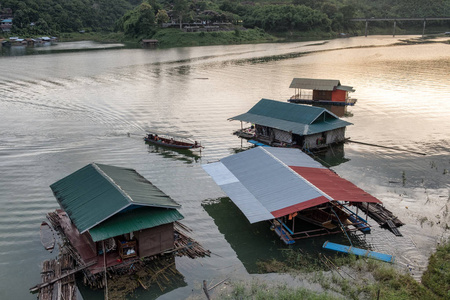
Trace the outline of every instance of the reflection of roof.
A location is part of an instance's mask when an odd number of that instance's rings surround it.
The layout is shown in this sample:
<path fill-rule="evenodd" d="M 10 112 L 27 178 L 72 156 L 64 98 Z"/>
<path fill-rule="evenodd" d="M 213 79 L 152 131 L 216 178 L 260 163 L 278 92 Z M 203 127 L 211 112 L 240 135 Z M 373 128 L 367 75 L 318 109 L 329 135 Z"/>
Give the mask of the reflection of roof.
<path fill-rule="evenodd" d="M 238 120 L 278 129 L 300 135 L 308 135 L 327 131 L 344 127 L 353 124 L 341 119 L 329 111 L 323 108 L 305 105 L 282 102 L 266 99 L 262 99 L 246 113 L 230 118 L 232 120 Z"/>
<path fill-rule="evenodd" d="M 331 201 L 370 202 L 380 202 L 379 200 L 360 189 L 350 182 L 341 178 L 331 170 L 324 167 L 304 153 L 297 149 L 266 147 L 258 147 L 224 158 L 219 162 L 203 165 L 204 170 L 208 173 L 244 214 L 251 223 L 272 219 Z"/>
<path fill-rule="evenodd" d="M 342 86 L 339 80 L 323 79 L 298 78 L 294 78 L 290 84 L 290 88 L 306 89 L 313 90 L 328 91 L 332 91 L 336 89 L 345 90 L 345 91 L 354 92 L 353 88 L 349 86 Z"/>
<path fill-rule="evenodd" d="M 142 207 L 177 208 L 181 206 L 148 181 L 134 170 L 130 169 L 92 163 L 54 183 L 50 186 L 58 202 L 81 233 L 86 231 L 117 214 L 126 210 Z"/>

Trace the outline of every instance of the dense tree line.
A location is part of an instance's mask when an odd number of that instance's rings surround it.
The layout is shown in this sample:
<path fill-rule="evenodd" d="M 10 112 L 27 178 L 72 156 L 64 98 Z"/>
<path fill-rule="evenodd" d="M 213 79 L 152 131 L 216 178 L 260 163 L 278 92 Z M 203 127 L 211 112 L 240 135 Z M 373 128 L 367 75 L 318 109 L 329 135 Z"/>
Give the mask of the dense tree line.
<path fill-rule="evenodd" d="M 138 37 L 149 37 L 158 30 L 158 24 L 171 20 L 179 24 L 197 22 L 227 22 L 249 28 L 259 28 L 271 32 L 318 30 L 328 32 L 339 32 L 351 30 L 357 25 L 353 22 L 349 22 L 349 18 L 392 17 L 433 17 L 448 16 L 450 12 L 450 0 L 376 0 L 280 0 L 273 4 L 268 0 L 257 0 L 251 1 L 235 0 L 76 0 L 0 0 L 0 8 L 12 8 L 14 15 L 13 26 L 13 34 L 57 34 L 61 32 L 92 31 L 121 31 L 129 36 Z"/>
<path fill-rule="evenodd" d="M 113 29 L 115 22 L 129 10 L 136 5 L 135 1 L 119 0 L 25 0 L 21 1 L 13 0 L 0 0 L 1 8 L 11 8 L 13 12 L 13 32 L 19 34 L 23 33 L 54 34 L 61 32 L 73 32 L 83 30 L 101 31 Z"/>

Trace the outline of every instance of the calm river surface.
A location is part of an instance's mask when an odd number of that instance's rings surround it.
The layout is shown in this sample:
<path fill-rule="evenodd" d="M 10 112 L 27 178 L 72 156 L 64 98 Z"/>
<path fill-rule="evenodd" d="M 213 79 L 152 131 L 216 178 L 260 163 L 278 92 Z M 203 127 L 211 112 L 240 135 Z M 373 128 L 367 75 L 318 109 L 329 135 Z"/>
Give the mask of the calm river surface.
<path fill-rule="evenodd" d="M 213 253 L 210 258 L 197 259 L 177 258 L 177 268 L 186 279 L 163 295 L 155 291 L 138 291 L 138 298 L 182 299 L 200 293 L 202 280 L 218 282 L 228 277 L 245 276 L 256 271 L 255 260 L 279 257 L 283 246 L 265 223 L 250 225 L 229 200 L 213 201 L 225 195 L 201 168 L 203 164 L 221 159 L 248 145 L 232 134 L 241 124 L 226 119 L 247 111 L 262 98 L 285 101 L 294 93 L 288 87 L 293 77 L 336 79 L 357 89 L 351 96 L 359 100 L 343 118 L 355 125 L 347 127 L 347 136 L 353 140 L 425 153 L 426 155 L 348 143 L 341 150 L 322 158 L 341 176 L 378 198 L 406 224 L 400 230 L 404 236 L 396 237 L 372 221 L 372 234 L 366 236 L 354 235 L 354 239 L 373 250 L 396 255 L 396 265 L 419 277 L 438 242 L 449 236 L 450 180 L 450 45 L 442 43 L 407 45 L 394 45 L 400 38 L 374 36 L 299 43 L 200 47 L 157 50 L 135 49 L 105 49 L 90 51 L 44 52 L 31 55 L 0 55 L 0 299 L 36 299 L 27 289 L 40 282 L 41 261 L 57 256 L 44 250 L 40 242 L 39 227 L 46 214 L 59 207 L 48 185 L 92 162 L 133 168 L 182 205 L 183 223 L 192 228 L 194 237 Z M 200 156 L 157 148 L 145 144 L 142 139 L 145 127 L 191 134 L 206 147 Z M 320 250 L 324 239 L 300 241 L 297 245 L 314 253 Z M 56 49 L 83 48 L 83 43 L 61 44 Z M 101 299 L 102 293 L 84 291 L 85 299 Z M 347 244 L 345 237 L 333 236 L 331 240 Z"/>

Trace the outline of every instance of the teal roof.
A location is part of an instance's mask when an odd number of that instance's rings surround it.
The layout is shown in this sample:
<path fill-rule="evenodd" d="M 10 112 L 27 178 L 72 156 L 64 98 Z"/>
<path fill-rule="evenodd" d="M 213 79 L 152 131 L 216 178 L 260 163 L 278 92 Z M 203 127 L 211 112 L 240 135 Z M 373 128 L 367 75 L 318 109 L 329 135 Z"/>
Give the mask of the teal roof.
<path fill-rule="evenodd" d="M 108 219 L 100 224 L 89 230 L 89 232 L 94 242 L 100 241 L 127 233 L 141 230 L 143 229 L 155 227 L 161 225 L 175 222 L 184 218 L 176 209 L 156 208 L 143 207 L 141 208 L 132 210 L 117 214 Z"/>
<path fill-rule="evenodd" d="M 135 171 L 131 169 L 92 163 L 54 183 L 50 186 L 58 202 L 78 229 L 81 234 L 116 214 L 134 206 L 142 206 L 168 208 L 177 208 L 181 206 Z"/>
<path fill-rule="evenodd" d="M 256 124 L 294 133 L 301 136 L 314 134 L 344 127 L 352 124 L 352 123 L 342 120 L 331 112 L 323 108 L 305 105 L 282 102 L 266 99 L 262 99 L 246 113 L 230 118 L 232 120 L 237 120 Z"/>

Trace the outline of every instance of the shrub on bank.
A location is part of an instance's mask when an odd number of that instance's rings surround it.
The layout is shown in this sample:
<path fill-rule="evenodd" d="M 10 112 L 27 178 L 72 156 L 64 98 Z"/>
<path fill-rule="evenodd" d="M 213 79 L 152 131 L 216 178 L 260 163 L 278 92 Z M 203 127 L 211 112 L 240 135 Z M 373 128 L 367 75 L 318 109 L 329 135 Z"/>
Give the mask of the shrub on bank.
<path fill-rule="evenodd" d="M 422 277 L 422 282 L 424 286 L 425 286 L 436 294 L 445 299 L 450 299 L 450 242 L 437 248 L 436 252 L 432 255 L 429 260 L 429 264 L 427 269 L 424 273 Z"/>
<path fill-rule="evenodd" d="M 260 29 L 253 29 L 243 30 L 237 29 L 228 31 L 198 32 L 185 32 L 178 29 L 172 29 L 161 29 L 151 38 L 159 41 L 159 46 L 163 48 L 176 47 L 198 46 L 211 45 L 238 44 L 266 42 L 274 41 L 277 39 Z"/>

